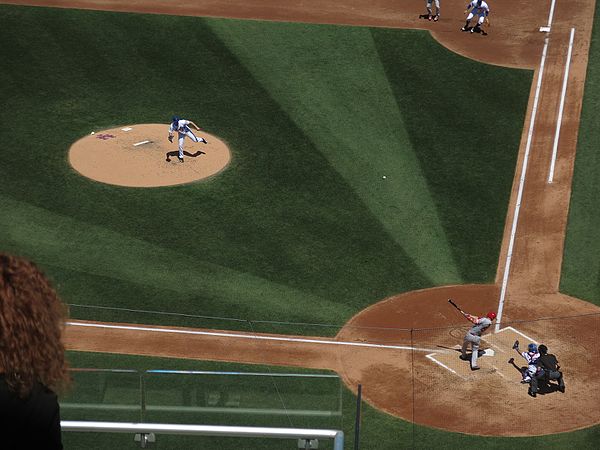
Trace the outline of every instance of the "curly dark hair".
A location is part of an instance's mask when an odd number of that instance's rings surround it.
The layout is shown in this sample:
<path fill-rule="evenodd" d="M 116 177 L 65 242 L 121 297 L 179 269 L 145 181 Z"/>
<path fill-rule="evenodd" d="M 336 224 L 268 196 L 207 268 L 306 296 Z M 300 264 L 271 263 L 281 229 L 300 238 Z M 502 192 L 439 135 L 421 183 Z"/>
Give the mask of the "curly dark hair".
<path fill-rule="evenodd" d="M 66 305 L 61 301 L 50 282 L 35 264 L 25 259 L 0 252 L 0 372 L 4 372 L 7 385 L 21 397 L 26 397 L 37 382 L 56 392 L 64 391 L 69 384 L 68 365 L 65 358 L 65 350 L 61 337 L 68 312 Z"/>

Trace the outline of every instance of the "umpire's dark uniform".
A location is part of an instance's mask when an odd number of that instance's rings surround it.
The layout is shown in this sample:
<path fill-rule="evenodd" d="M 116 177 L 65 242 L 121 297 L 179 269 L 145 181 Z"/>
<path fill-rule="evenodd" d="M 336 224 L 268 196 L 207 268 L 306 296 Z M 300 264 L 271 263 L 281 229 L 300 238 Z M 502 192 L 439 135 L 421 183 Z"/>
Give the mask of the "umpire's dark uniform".
<path fill-rule="evenodd" d="M 536 364 L 541 369 L 532 379 L 530 384 L 529 395 L 535 397 L 539 389 L 538 384 L 541 379 L 545 383 L 551 380 L 558 380 L 559 386 L 559 391 L 565 393 L 565 386 L 562 372 L 558 370 L 560 367 L 556 357 L 552 354 L 548 354 L 548 348 L 544 345 L 540 345 L 539 348 L 540 357 L 537 359 Z"/>

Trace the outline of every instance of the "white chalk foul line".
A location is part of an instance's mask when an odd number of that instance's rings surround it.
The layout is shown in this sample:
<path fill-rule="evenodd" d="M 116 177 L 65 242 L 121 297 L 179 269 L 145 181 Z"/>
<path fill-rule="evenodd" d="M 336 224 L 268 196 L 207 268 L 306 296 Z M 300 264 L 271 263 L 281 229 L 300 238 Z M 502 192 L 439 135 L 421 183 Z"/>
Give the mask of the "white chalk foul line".
<path fill-rule="evenodd" d="M 132 326 L 101 324 L 93 324 L 73 322 L 67 322 L 67 326 L 124 330 L 133 331 L 141 331 L 161 333 L 197 335 L 255 340 L 304 343 L 361 347 L 384 349 L 407 350 L 411 350 L 423 352 L 435 352 L 438 350 L 417 347 L 388 345 L 326 340 L 311 339 L 284 337 L 242 334 L 238 333 L 215 332 L 186 330 Z M 439 350 L 438 353 L 444 353 Z"/>
<path fill-rule="evenodd" d="M 549 15 L 547 28 L 549 28 L 550 29 L 552 24 L 554 12 L 555 4 L 555 0 L 552 0 Z"/>
<path fill-rule="evenodd" d="M 539 99 L 549 39 L 546 36 L 544 44 L 540 65 L 532 109 L 530 123 L 521 173 L 520 178 L 518 191 L 514 213 L 509 244 L 504 271 L 497 316 L 497 322 L 495 326 L 495 331 L 499 332 L 508 282 L 509 274 L 517 227 L 524 186 L 530 151 Z"/>
<path fill-rule="evenodd" d="M 137 146 L 153 142 L 149 140 L 145 140 L 137 143 L 134 143 L 133 146 Z"/>
<path fill-rule="evenodd" d="M 547 182 L 550 184 L 553 182 L 559 139 L 565 101 L 568 82 L 574 37 L 575 28 L 572 28 L 571 30 L 566 62 L 560 102 L 555 134 L 550 168 Z"/>
<path fill-rule="evenodd" d="M 553 19 L 555 4 L 555 0 L 552 0 L 549 13 L 548 22 L 547 26 L 544 26 L 540 27 L 540 32 L 550 32 L 551 30 L 552 23 Z"/>

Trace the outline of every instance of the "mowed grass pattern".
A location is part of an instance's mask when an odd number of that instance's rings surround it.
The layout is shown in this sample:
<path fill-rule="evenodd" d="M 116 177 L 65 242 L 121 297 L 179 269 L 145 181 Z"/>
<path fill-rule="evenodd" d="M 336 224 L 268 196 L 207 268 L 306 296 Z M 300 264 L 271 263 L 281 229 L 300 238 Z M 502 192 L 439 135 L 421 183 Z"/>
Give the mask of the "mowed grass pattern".
<path fill-rule="evenodd" d="M 600 142 L 600 127 L 598 127 L 597 112 L 600 107 L 600 49 L 600 31 L 596 25 L 593 30 L 588 62 L 586 81 L 578 140 L 567 233 L 565 245 L 561 283 L 560 287 L 561 291 L 593 303 L 600 306 L 600 239 L 599 229 L 600 211 L 597 205 L 600 194 L 600 155 L 598 151 L 598 142 Z M 600 5 L 596 3 L 596 17 L 599 17 Z"/>
<path fill-rule="evenodd" d="M 350 27 L 140 15 L 1 6 L 0 29 L 5 63 L 0 70 L 2 185 L 0 189 L 0 248 L 32 258 L 46 268 L 67 303 L 247 319 L 341 324 L 364 307 L 392 294 L 446 284 L 493 282 L 532 73 L 487 66 L 448 53 L 423 32 Z M 104 185 L 81 177 L 66 162 L 70 144 L 88 132 L 124 124 L 166 122 L 174 112 L 189 118 L 228 143 L 234 155 L 231 165 L 220 175 L 204 182 L 169 188 L 135 189 Z M 123 321 L 123 313 L 72 308 L 75 317 Z M 470 80 L 476 78 L 486 87 L 479 102 L 467 97 Z M 164 320 L 137 316 L 141 322 Z"/>

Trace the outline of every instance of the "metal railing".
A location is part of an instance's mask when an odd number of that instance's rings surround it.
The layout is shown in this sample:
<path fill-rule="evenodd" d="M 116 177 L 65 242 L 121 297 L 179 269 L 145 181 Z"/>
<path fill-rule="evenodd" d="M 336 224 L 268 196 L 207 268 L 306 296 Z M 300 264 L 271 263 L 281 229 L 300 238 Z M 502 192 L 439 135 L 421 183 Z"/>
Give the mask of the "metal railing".
<path fill-rule="evenodd" d="M 259 427 L 198 425 L 167 424 L 153 423 L 98 422 L 92 421 L 61 421 L 61 427 L 63 431 L 80 432 L 136 433 L 136 438 L 140 443 L 142 448 L 146 448 L 148 442 L 152 442 L 155 434 L 194 435 L 203 436 L 238 437 L 260 437 L 286 439 L 299 439 L 307 442 L 307 447 L 312 440 L 319 439 L 334 439 L 334 450 L 343 450 L 344 444 L 344 432 L 339 430 Z"/>

